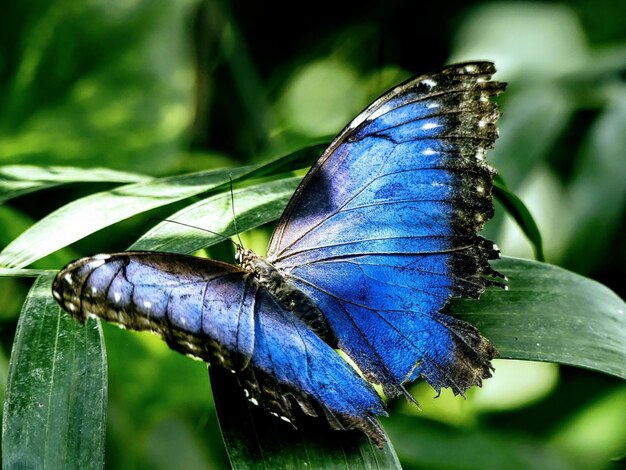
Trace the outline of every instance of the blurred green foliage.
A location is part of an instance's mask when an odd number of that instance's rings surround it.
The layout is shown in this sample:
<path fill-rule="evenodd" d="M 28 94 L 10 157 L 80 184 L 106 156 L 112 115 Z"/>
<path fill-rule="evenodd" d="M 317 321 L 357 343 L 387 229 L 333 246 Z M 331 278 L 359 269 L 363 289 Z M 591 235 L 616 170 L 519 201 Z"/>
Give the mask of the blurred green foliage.
<path fill-rule="evenodd" d="M 87 168 L 102 167 L 155 177 L 262 161 L 334 134 L 376 95 L 404 78 L 456 60 L 493 59 L 509 89 L 502 99 L 501 137 L 489 158 L 505 181 L 529 207 L 542 232 L 547 260 L 599 280 L 624 296 L 624 222 L 626 158 L 626 39 L 623 28 L 624 8 L 620 0 L 553 2 L 374 2 L 346 5 L 321 1 L 292 14 L 263 3 L 219 0 L 166 2 L 93 0 L 9 2 L 0 18 L 0 165 L 69 165 Z M 615 378 L 571 368 L 542 364 L 500 362 L 495 377 L 465 401 L 445 395 L 433 401 L 433 391 L 416 384 L 423 414 L 399 401 L 385 423 L 404 468 L 603 468 L 626 451 L 626 388 Z M 204 366 L 175 355 L 153 338 L 105 328 L 109 365 L 108 468 L 219 468 L 227 465 Z M 78 197 L 110 188 L 114 180 L 93 182 L 90 188 L 67 186 L 24 195 L 0 206 L 0 243 L 5 246 L 34 221 Z M 173 203 L 91 236 L 49 259 L 41 266 L 56 267 L 78 255 L 124 249 L 151 225 L 148 216 L 164 217 L 183 207 Z M 4 385 L 16 320 L 26 284 L 12 278 L 0 278 L 0 385 Z M 501 209 L 487 230 L 506 255 L 532 257 L 531 246 Z M 247 247 L 266 247 L 268 228 L 245 234 Z M 230 250 L 217 247 L 210 254 L 224 257 Z M 0 182 L 11 178 L 0 172 Z"/>

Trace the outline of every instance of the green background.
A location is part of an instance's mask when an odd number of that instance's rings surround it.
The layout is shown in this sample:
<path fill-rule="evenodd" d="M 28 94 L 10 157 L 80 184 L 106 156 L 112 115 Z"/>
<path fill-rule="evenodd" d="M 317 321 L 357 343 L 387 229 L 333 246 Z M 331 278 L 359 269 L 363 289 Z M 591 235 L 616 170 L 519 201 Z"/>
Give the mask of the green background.
<path fill-rule="evenodd" d="M 260 162 L 331 137 L 375 97 L 396 82 L 456 60 L 493 59 L 500 70 L 496 78 L 510 83 L 502 102 L 501 137 L 488 157 L 505 181 L 525 201 L 542 231 L 546 260 L 604 283 L 623 297 L 626 256 L 623 237 L 626 163 L 626 44 L 623 1 L 553 3 L 453 2 L 316 2 L 287 9 L 263 2 L 191 1 L 48 1 L 11 2 L 0 17 L 0 165 L 67 165 L 86 168 L 99 167 L 159 176 Z M 607 468 L 626 451 L 626 386 L 614 377 L 571 367 L 499 360 L 495 377 L 464 399 L 444 393 L 434 401 L 434 392 L 420 383 L 411 388 L 423 406 L 421 412 L 401 401 L 393 403 L 389 419 L 383 420 L 404 468 L 500 468 L 502 462 L 532 468 Z M 204 366 L 172 353 L 154 337 L 105 328 L 109 367 L 109 398 L 106 460 L 108 468 L 218 468 L 227 465 Z M 5 246 L 35 221 L 72 200 L 113 186 L 95 178 L 92 183 L 29 193 L 0 205 L 0 245 Z M 57 268 L 76 256 L 125 249 L 153 224 L 148 217 L 165 217 L 183 206 L 174 204 L 114 225 L 34 264 L 34 268 Z M 0 379 L 3 391 L 17 319 L 29 282 L 0 277 Z M 499 207 L 486 235 L 496 241 L 505 255 L 533 258 L 533 249 Z M 271 226 L 241 235 L 245 245 L 263 253 Z M 229 248 L 217 245 L 210 255 L 229 259 Z M 0 175 L 4 183 L 20 179 L 3 166 Z M 135 181 L 137 175 L 120 175 L 103 181 Z"/>

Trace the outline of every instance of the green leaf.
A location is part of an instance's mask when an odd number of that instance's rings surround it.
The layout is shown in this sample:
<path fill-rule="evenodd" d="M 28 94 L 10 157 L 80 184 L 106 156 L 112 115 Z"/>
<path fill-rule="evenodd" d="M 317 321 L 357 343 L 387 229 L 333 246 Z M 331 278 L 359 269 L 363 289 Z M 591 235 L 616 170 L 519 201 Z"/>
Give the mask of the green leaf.
<path fill-rule="evenodd" d="M 50 275 L 54 275 L 56 272 L 56 270 L 32 269 L 28 269 L 0 268 L 0 277 L 38 277 L 45 274 Z"/>
<path fill-rule="evenodd" d="M 307 164 L 318 155 L 321 145 L 313 145 L 261 165 L 209 171 L 156 179 L 141 183 L 127 185 L 88 196 L 72 202 L 43 218 L 14 240 L 0 253 L 0 266 L 21 268 L 101 229 L 142 212 L 176 202 L 209 191 L 233 181 L 279 174 Z"/>
<path fill-rule="evenodd" d="M 231 463 L 233 469 L 276 468 L 307 468 L 384 469 L 401 468 L 389 439 L 383 449 L 377 449 L 362 433 L 331 431 L 323 418 L 305 420 L 298 429 L 273 417 L 256 406 L 252 406 L 244 396 L 235 377 L 226 370 L 216 367 L 209 368 L 209 373 L 220 424 Z"/>
<path fill-rule="evenodd" d="M 6 247 L 0 254 L 0 264 L 9 267 L 24 267 L 47 255 L 103 228 L 142 212 L 190 197 L 227 183 L 230 176 L 236 178 L 252 171 L 255 167 L 243 167 L 238 169 L 211 171 L 157 179 L 144 183 L 128 185 L 91 195 L 72 202 L 54 212 L 36 223 Z"/>
<path fill-rule="evenodd" d="M 191 205 L 167 218 L 170 220 L 189 225 L 196 224 L 197 228 L 180 225 L 166 221 L 159 224 L 144 235 L 128 249 L 135 250 L 148 250 L 184 253 L 190 253 L 219 242 L 236 234 L 233 216 L 230 192 L 225 192 Z M 279 216 L 294 192 L 301 179 L 300 177 L 289 177 L 236 190 L 232 194 L 235 203 L 236 219 L 238 228 L 245 231 L 275 220 Z M 213 234 L 202 231 L 203 227 L 216 233 Z"/>
<path fill-rule="evenodd" d="M 467 300 L 454 300 L 449 308 L 451 313 L 473 324 L 494 343 L 503 358 L 554 362 L 586 368 L 626 378 L 626 307 L 622 299 L 602 284 L 553 265 L 523 259 L 506 258 L 492 263 L 493 267 L 508 277 L 508 290 L 490 289 L 482 295 L 479 301 Z"/>
<path fill-rule="evenodd" d="M 213 392 L 227 449 L 234 469 L 255 468 L 262 463 L 270 468 L 298 468 L 307 464 L 312 468 L 325 468 L 336 465 L 339 460 L 348 468 L 400 468 L 397 458 L 389 441 L 382 451 L 372 445 L 366 437 L 357 433 L 330 432 L 325 424 L 319 420 L 311 420 L 298 430 L 277 420 L 249 404 L 231 375 L 218 368 L 211 368 L 210 372 Z M 252 186 L 233 192 L 237 214 L 237 223 L 240 230 L 247 230 L 278 218 L 300 181 L 301 177 L 292 177 Z M 134 244 L 131 249 L 155 250 L 188 253 L 223 240 L 218 236 L 204 233 L 190 227 L 164 222 L 150 231 Z M 171 220 L 190 224 L 200 220 L 214 231 L 225 236 L 231 236 L 235 234 L 232 218 L 230 193 L 223 193 L 199 202 L 170 217 Z M 263 430 L 259 435 L 255 430 Z"/>
<path fill-rule="evenodd" d="M 11 357 L 3 420 L 2 450 L 3 468 L 103 468 L 104 462 L 105 416 L 107 393 L 106 363 L 99 322 L 90 319 L 84 327 L 61 311 L 50 294 L 52 275 L 43 275 L 36 280 L 27 298 L 20 316 Z"/>
<path fill-rule="evenodd" d="M 535 255 L 535 259 L 539 261 L 545 261 L 541 234 L 530 212 L 527 208 L 523 201 L 508 189 L 501 178 L 497 176 L 493 189 L 494 196 L 503 206 L 518 225 L 532 245 Z"/>
<path fill-rule="evenodd" d="M 68 183 L 83 182 L 98 182 L 127 183 L 146 181 L 150 179 L 148 176 L 102 168 L 83 169 L 74 167 L 64 167 L 52 166 L 48 167 L 29 165 L 6 165 L 0 167 L 0 203 L 13 198 L 32 192 Z"/>

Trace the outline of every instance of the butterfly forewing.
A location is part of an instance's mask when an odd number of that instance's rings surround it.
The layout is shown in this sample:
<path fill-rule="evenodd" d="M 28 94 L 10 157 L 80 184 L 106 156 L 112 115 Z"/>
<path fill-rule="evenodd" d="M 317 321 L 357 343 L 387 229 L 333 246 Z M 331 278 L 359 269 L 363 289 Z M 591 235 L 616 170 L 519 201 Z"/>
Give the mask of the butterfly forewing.
<path fill-rule="evenodd" d="M 219 363 L 231 369 L 239 369 L 238 363 L 247 364 L 253 352 L 254 334 L 250 288 L 243 280 L 244 272 L 232 265 L 192 257 L 159 253 L 129 252 L 81 259 L 70 264 L 59 273 L 53 285 L 53 293 L 65 309 L 82 321 L 88 316 L 96 316 L 131 329 L 152 331 L 161 335 L 172 348 L 210 362 Z"/>
<path fill-rule="evenodd" d="M 477 297 L 491 281 L 484 276 L 495 274 L 487 262 L 499 255 L 495 246 L 476 235 L 493 212 L 491 199 L 492 171 L 484 161 L 485 152 L 496 139 L 497 106 L 489 99 L 503 90 L 505 85 L 489 80 L 494 69 L 491 63 L 468 63 L 445 68 L 441 72 L 411 80 L 378 99 L 341 132 L 303 181 L 290 202 L 272 237 L 268 257 L 290 280 L 312 298 L 323 311 L 341 346 L 356 362 L 368 378 L 382 384 L 388 394 L 406 393 L 402 385 L 422 374 L 435 388 L 450 387 L 458 394 L 490 375 L 490 360 L 497 352 L 473 327 L 439 313 L 452 296 Z"/>

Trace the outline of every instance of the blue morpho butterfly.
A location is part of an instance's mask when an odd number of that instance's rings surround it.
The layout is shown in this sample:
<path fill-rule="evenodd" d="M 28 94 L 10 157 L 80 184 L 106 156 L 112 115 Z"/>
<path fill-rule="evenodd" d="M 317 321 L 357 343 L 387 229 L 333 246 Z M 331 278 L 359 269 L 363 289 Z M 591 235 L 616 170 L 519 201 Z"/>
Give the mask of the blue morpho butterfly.
<path fill-rule="evenodd" d="M 489 98 L 503 92 L 505 84 L 489 80 L 495 69 L 491 62 L 474 62 L 449 66 L 433 74 L 414 78 L 390 90 L 359 114 L 335 139 L 299 185 L 273 233 L 266 259 L 238 246 L 237 265 L 177 254 L 138 252 L 99 255 L 72 262 L 57 275 L 53 285 L 53 294 L 64 309 L 81 321 L 92 315 L 135 329 L 157 331 L 172 349 L 229 369 L 235 374 L 250 401 L 294 424 L 300 414 L 325 417 L 333 429 L 360 429 L 380 446 L 384 437 L 375 415 L 386 415 L 381 398 L 368 381 L 380 384 L 387 396 L 403 395 L 413 400 L 404 385 L 422 376 L 436 391 L 448 386 L 458 395 L 491 375 L 491 360 L 498 352 L 473 326 L 439 312 L 452 297 L 477 298 L 488 285 L 503 285 L 490 278 L 500 275 L 487 263 L 500 255 L 495 245 L 476 234 L 493 212 L 491 192 L 493 171 L 485 162 L 485 151 L 495 143 L 498 108 Z M 340 348 L 357 364 L 367 382 L 332 349 Z"/>

